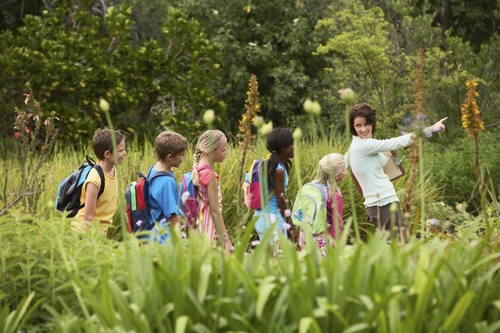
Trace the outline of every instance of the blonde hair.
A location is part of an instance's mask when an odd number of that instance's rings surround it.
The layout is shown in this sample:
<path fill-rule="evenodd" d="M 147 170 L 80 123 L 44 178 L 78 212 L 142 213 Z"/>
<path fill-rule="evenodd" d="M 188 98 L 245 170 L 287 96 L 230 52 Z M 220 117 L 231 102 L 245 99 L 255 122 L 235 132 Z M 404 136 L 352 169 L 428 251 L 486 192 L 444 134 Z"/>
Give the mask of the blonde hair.
<path fill-rule="evenodd" d="M 207 155 L 218 149 L 225 143 L 227 143 L 227 139 L 225 135 L 222 131 L 218 130 L 207 130 L 201 134 L 198 140 L 195 151 L 193 162 L 192 179 L 193 183 L 197 186 L 199 185 L 199 178 L 197 169 L 200 159 L 202 155 Z"/>
<path fill-rule="evenodd" d="M 338 153 L 332 153 L 327 155 L 326 155 L 320 160 L 317 175 L 315 182 L 330 185 L 333 190 L 337 188 L 335 177 L 343 171 L 345 167 L 345 161 L 344 156 Z"/>

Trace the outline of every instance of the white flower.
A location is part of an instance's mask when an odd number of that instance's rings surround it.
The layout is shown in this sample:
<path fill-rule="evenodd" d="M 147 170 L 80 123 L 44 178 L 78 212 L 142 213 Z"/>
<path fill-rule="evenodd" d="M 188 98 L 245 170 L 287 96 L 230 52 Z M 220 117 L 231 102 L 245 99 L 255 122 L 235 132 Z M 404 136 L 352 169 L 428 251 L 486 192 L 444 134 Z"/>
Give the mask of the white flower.
<path fill-rule="evenodd" d="M 259 245 L 260 243 L 260 241 L 258 240 L 253 241 L 251 242 L 251 246 L 255 247 Z"/>
<path fill-rule="evenodd" d="M 426 220 L 426 223 L 431 226 L 436 227 L 440 225 L 439 219 L 438 221 L 436 218 L 430 218 Z"/>
<path fill-rule="evenodd" d="M 306 99 L 304 103 L 304 110 L 308 113 L 318 116 L 321 114 L 321 108 L 320 104 L 316 101 L 311 101 L 310 99 Z"/>
<path fill-rule="evenodd" d="M 211 125 L 213 122 L 215 118 L 215 115 L 213 110 L 209 109 L 210 110 L 206 110 L 203 116 L 203 120 L 206 124 Z"/>
<path fill-rule="evenodd" d="M 291 215 L 291 211 L 288 209 L 287 209 L 284 211 L 285 217 L 290 217 Z"/>
<path fill-rule="evenodd" d="M 182 204 L 185 204 L 187 200 L 189 197 L 190 193 L 188 191 L 184 191 L 186 192 L 183 192 L 181 196 L 181 200 Z"/>
<path fill-rule="evenodd" d="M 103 112 L 108 112 L 110 107 L 109 103 L 104 99 L 102 98 L 100 98 L 99 107 Z"/>
<path fill-rule="evenodd" d="M 137 221 L 136 224 L 138 226 L 142 226 L 140 225 L 144 222 L 141 220 Z"/>
<path fill-rule="evenodd" d="M 284 226 L 286 230 L 289 230 L 291 227 L 292 226 L 288 223 L 285 223 Z"/>
<path fill-rule="evenodd" d="M 264 123 L 264 118 L 260 116 L 256 116 L 253 121 L 254 127 L 255 125 L 258 129 L 259 128 L 263 125 L 264 125 L 265 121 Z"/>
<path fill-rule="evenodd" d="M 349 88 L 344 88 L 346 89 L 341 89 L 338 91 L 340 95 L 341 100 L 348 104 L 352 104 L 355 103 L 356 99 L 356 95 L 353 90 Z"/>
<path fill-rule="evenodd" d="M 313 101 L 312 104 L 311 113 L 317 116 L 319 116 L 321 113 L 321 108 L 320 104 L 316 101 Z"/>
<path fill-rule="evenodd" d="M 298 126 L 293 133 L 293 136 L 294 140 L 300 140 L 302 137 L 302 132 L 300 128 Z"/>
<path fill-rule="evenodd" d="M 303 106 L 305 111 L 308 113 L 311 113 L 312 105 L 312 101 L 310 99 L 306 99 L 304 102 Z"/>
<path fill-rule="evenodd" d="M 260 130 L 262 135 L 265 136 L 269 135 L 272 131 L 273 129 L 273 125 L 271 120 L 270 122 L 269 122 L 261 127 Z"/>

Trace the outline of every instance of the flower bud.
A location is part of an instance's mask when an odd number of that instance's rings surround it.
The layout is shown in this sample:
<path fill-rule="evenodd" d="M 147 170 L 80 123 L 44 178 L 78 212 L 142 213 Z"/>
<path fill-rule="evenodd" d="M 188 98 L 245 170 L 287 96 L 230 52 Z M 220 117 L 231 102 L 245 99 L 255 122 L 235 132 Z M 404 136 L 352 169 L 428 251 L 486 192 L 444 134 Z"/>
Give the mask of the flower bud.
<path fill-rule="evenodd" d="M 104 99 L 102 98 L 100 98 L 99 107 L 103 112 L 108 112 L 110 107 L 109 103 Z"/>
<path fill-rule="evenodd" d="M 48 209 L 52 209 L 56 206 L 55 205 L 54 201 L 49 199 L 46 204 L 46 205 Z"/>
<path fill-rule="evenodd" d="M 396 213 L 398 208 L 397 205 L 397 203 L 395 202 L 393 202 L 390 207 L 390 212 L 392 213 Z"/>
<path fill-rule="evenodd" d="M 266 124 L 261 126 L 260 131 L 263 136 L 267 136 L 268 135 L 272 132 L 273 128 L 272 120 Z"/>
<path fill-rule="evenodd" d="M 203 116 L 203 120 L 207 125 L 211 125 L 213 122 L 215 118 L 215 115 L 213 110 L 209 109 L 210 110 L 206 110 Z"/>
<path fill-rule="evenodd" d="M 311 113 L 312 111 L 311 112 L 313 102 L 309 99 L 306 99 L 303 106 L 305 111 L 307 112 L 305 113 Z"/>
<path fill-rule="evenodd" d="M 294 140 L 300 140 L 302 137 L 302 132 L 300 128 L 298 126 L 293 133 L 293 136 Z"/>
<path fill-rule="evenodd" d="M 353 90 L 349 88 L 344 88 L 346 89 L 341 89 L 338 91 L 340 95 L 341 100 L 345 103 L 348 104 L 354 104 L 356 101 L 357 97 Z"/>
<path fill-rule="evenodd" d="M 254 126 L 258 128 L 259 128 L 264 125 L 265 121 L 264 123 L 264 118 L 260 116 L 256 116 L 253 121 Z"/>
<path fill-rule="evenodd" d="M 311 107 L 311 113 L 316 116 L 319 116 L 321 113 L 321 108 L 320 104 L 316 101 L 313 101 Z"/>

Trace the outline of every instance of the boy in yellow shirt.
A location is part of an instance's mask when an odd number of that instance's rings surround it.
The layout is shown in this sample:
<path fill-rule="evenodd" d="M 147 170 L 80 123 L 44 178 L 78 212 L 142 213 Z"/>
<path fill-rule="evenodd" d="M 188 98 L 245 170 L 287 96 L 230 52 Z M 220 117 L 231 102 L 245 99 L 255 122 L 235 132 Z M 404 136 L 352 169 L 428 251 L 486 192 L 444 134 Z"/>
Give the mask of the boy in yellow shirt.
<path fill-rule="evenodd" d="M 125 145 L 125 135 L 119 131 L 115 131 L 114 134 L 116 141 L 116 160 L 113 151 L 112 133 L 110 129 L 106 128 L 96 130 L 92 140 L 92 148 L 98 160 L 97 164 L 102 168 L 104 175 L 104 184 L 101 184 L 101 178 L 95 167 L 91 169 L 88 176 L 83 185 L 80 200 L 84 207 L 80 209 L 75 217 L 76 220 L 72 222 L 72 229 L 78 231 L 82 232 L 89 228 L 92 221 L 99 221 L 103 234 L 107 236 L 107 229 L 112 223 L 117 207 L 118 187 L 117 174 L 115 164 L 121 164 L 126 154 Z M 99 197 L 100 186 L 104 186 L 104 190 Z"/>

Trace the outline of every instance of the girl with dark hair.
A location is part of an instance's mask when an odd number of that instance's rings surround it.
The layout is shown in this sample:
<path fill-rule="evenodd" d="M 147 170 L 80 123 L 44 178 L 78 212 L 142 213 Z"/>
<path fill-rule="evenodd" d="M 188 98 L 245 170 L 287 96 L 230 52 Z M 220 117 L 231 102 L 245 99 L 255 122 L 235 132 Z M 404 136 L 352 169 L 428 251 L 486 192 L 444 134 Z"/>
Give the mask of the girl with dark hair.
<path fill-rule="evenodd" d="M 265 161 L 266 179 L 265 186 L 270 197 L 264 198 L 264 207 L 260 210 L 255 210 L 255 216 L 258 217 L 255 227 L 260 239 L 262 239 L 266 230 L 274 226 L 272 239 L 269 243 L 272 245 L 278 242 L 278 232 L 283 233 L 286 237 L 290 232 L 290 238 L 295 240 L 295 233 L 291 219 L 291 215 L 287 203 L 285 194 L 288 183 L 288 175 L 292 166 L 290 160 L 294 155 L 294 144 L 293 133 L 290 129 L 284 128 L 274 128 L 267 138 L 267 148 L 270 153 L 269 159 Z"/>
<path fill-rule="evenodd" d="M 402 217 L 396 206 L 395 215 L 395 226 L 391 225 L 391 206 L 399 201 L 395 189 L 388 176 L 384 173 L 383 168 L 389 160 L 382 152 L 401 149 L 410 145 L 414 139 L 413 133 L 385 140 L 378 140 L 373 138 L 376 128 L 376 109 L 368 104 L 363 103 L 354 105 L 349 111 L 350 131 L 353 136 L 351 145 L 346 155 L 346 164 L 350 167 L 360 186 L 365 200 L 364 202 L 369 220 L 379 229 L 389 231 L 396 228 L 400 241 L 405 239 L 403 230 Z M 443 132 L 446 126 L 442 123 L 448 118 L 444 118 L 424 130 L 428 137 L 434 132 Z"/>

